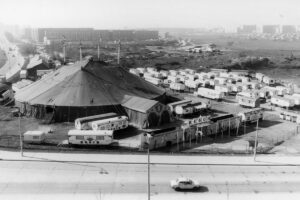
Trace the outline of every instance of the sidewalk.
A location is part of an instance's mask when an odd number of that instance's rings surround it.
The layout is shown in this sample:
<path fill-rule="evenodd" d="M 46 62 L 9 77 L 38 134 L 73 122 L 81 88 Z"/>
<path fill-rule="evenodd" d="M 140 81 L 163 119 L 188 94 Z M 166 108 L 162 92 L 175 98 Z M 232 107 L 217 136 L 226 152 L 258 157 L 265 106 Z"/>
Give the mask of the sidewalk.
<path fill-rule="evenodd" d="M 191 165 L 259 165 L 300 165 L 300 156 L 293 156 L 271 155 L 257 155 L 255 162 L 252 156 L 224 156 L 194 155 L 159 155 L 155 154 L 150 156 L 151 163 L 156 164 L 168 164 Z M 115 154 L 93 153 L 56 153 L 34 152 L 24 152 L 23 157 L 21 156 L 20 152 L 15 152 L 0 150 L 0 160 L 25 161 L 58 162 L 80 162 L 103 163 L 135 164 L 143 164 L 147 163 L 147 154 Z"/>

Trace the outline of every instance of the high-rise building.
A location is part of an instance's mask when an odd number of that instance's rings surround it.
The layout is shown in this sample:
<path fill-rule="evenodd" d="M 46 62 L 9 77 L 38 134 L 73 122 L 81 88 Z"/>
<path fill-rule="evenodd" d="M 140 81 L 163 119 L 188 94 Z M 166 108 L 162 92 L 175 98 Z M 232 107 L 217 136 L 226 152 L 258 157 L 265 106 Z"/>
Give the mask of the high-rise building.
<path fill-rule="evenodd" d="M 281 33 L 286 34 L 290 34 L 298 32 L 296 30 L 296 26 L 292 25 L 284 25 L 283 24 Z"/>
<path fill-rule="evenodd" d="M 280 26 L 278 25 L 263 25 L 262 30 L 263 33 L 268 34 L 276 34 L 280 33 Z"/>
<path fill-rule="evenodd" d="M 240 27 L 238 27 L 237 32 L 237 33 L 242 34 L 249 34 L 257 32 L 257 26 L 255 25 L 244 25 Z"/>
<path fill-rule="evenodd" d="M 153 39 L 159 39 L 158 31 L 145 30 L 95 30 L 92 28 L 40 28 L 37 30 L 38 34 L 38 42 L 43 42 L 45 35 L 49 41 L 59 41 L 64 39 L 70 41 L 97 41 L 101 38 L 102 41 L 137 41 Z"/>

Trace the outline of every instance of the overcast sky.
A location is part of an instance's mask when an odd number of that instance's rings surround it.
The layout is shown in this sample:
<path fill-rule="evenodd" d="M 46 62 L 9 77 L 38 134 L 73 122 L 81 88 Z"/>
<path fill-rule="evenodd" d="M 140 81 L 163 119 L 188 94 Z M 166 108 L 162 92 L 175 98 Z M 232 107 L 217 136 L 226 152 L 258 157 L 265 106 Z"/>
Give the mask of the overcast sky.
<path fill-rule="evenodd" d="M 255 24 L 259 25 L 266 24 L 292 24 L 296 25 L 300 24 L 300 0 L 0 0 L 0 22 L 7 24 L 16 24 L 34 27 L 90 27 L 102 29 L 144 28 L 169 27 L 191 28 L 220 26 L 230 28 L 243 24 Z"/>

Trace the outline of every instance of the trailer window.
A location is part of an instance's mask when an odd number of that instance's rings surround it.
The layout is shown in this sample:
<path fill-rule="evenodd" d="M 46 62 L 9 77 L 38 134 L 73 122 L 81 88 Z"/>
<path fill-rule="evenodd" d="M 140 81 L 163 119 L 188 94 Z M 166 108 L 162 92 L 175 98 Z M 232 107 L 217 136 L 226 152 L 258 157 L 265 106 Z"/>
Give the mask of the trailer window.
<path fill-rule="evenodd" d="M 104 136 L 96 136 L 96 140 L 104 140 Z"/>
<path fill-rule="evenodd" d="M 39 139 L 39 136 L 33 136 L 34 141 L 35 140 Z"/>
<path fill-rule="evenodd" d="M 76 136 L 76 140 L 84 140 L 84 136 Z"/>

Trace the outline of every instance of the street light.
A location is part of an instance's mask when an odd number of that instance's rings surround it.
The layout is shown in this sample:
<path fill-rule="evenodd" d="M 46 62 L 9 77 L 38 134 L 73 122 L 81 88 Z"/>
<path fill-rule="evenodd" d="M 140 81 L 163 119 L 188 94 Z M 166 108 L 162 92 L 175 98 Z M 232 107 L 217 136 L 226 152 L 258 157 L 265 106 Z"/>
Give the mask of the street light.
<path fill-rule="evenodd" d="M 147 188 L 148 200 L 150 200 L 150 146 L 151 138 L 152 136 L 148 134 L 147 135 L 147 140 L 148 141 L 144 142 L 144 148 L 147 147 L 147 172 L 148 176 L 147 180 L 148 178 L 147 183 Z"/>
<path fill-rule="evenodd" d="M 255 137 L 254 152 L 254 162 L 256 159 L 256 153 L 257 149 L 258 137 L 258 125 L 259 119 L 257 119 L 256 133 Z"/>
<path fill-rule="evenodd" d="M 18 112 L 18 129 L 19 133 L 20 147 L 20 151 L 22 158 L 23 156 L 23 140 L 21 130 L 21 115 L 20 108 L 17 108 Z"/>

